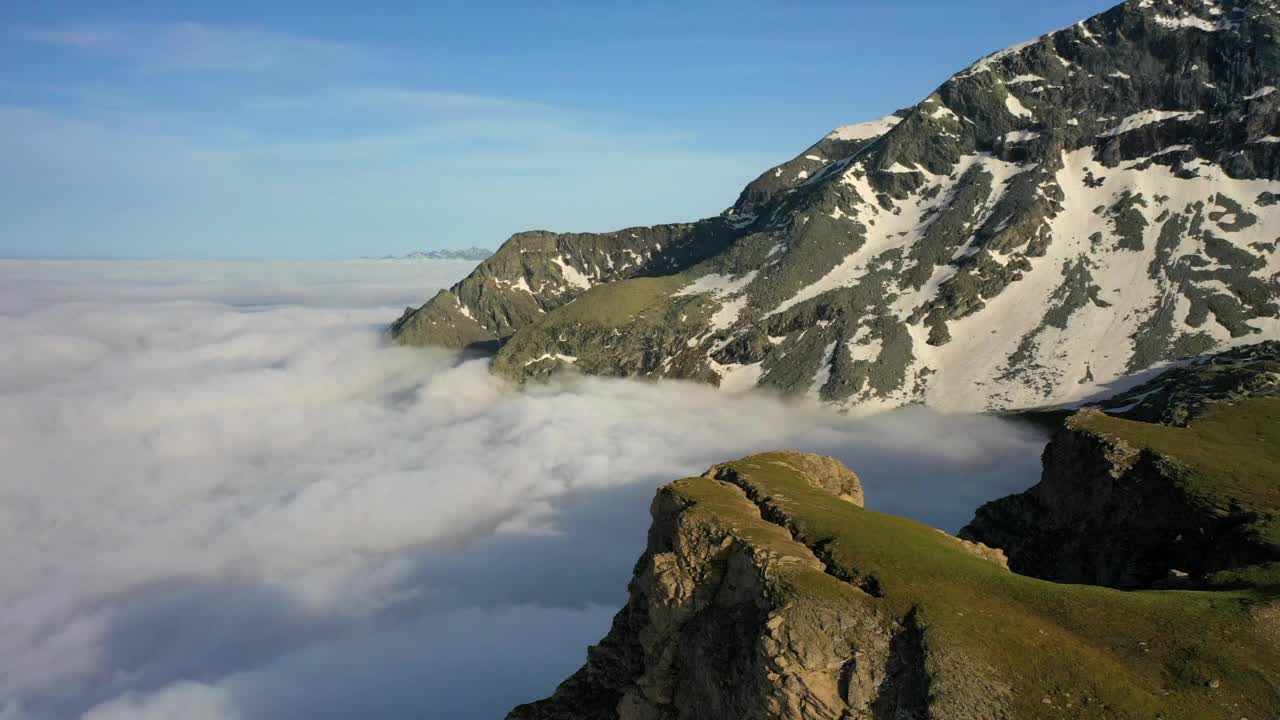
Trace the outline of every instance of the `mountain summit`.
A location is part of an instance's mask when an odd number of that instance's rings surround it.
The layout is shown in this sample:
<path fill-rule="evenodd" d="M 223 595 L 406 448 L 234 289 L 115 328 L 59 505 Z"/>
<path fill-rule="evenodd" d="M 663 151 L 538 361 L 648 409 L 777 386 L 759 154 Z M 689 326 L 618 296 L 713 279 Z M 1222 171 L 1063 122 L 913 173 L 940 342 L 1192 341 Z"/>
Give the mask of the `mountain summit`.
<path fill-rule="evenodd" d="M 951 78 L 920 103 L 880 120 L 837 129 L 795 158 L 763 173 L 723 215 L 701 221 L 596 234 L 519 233 L 461 282 L 398 319 L 391 331 L 403 343 L 494 349 L 494 370 L 520 380 L 567 367 L 594 374 L 695 379 L 732 389 L 762 386 L 851 408 L 879 409 L 920 401 L 950 411 L 1045 405 L 1101 394 L 1118 379 L 1167 361 L 1280 335 L 1280 3 L 1275 0 L 1132 0 L 1095 17 L 986 57 Z"/>

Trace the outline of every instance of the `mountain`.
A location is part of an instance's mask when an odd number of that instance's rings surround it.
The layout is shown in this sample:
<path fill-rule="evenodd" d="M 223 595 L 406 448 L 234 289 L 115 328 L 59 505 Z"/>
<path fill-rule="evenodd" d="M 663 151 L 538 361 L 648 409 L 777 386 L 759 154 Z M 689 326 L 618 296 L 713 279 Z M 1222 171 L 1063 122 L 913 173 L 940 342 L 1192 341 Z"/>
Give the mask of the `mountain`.
<path fill-rule="evenodd" d="M 567 367 L 592 374 L 694 379 L 732 390 L 761 386 L 861 411 L 922 402 L 950 411 L 1039 406 L 1111 394 L 1120 379 L 1169 361 L 1280 335 L 1280 16 L 1277 0 L 1132 0 L 1092 18 L 991 55 L 950 78 L 922 102 L 881 120 L 840 128 L 794 158 L 757 177 L 722 215 L 700 221 L 595 234 L 519 233 L 464 280 L 402 316 L 390 330 L 403 344 L 492 349 L 495 371 L 521 381 Z"/>
<path fill-rule="evenodd" d="M 772 718 L 796 720 L 1030 718 L 1272 718 L 1280 714 L 1280 584 L 1256 568 L 1221 574 L 1211 592 L 1125 591 L 1087 585 L 1067 585 L 1010 572 L 1002 552 L 917 523 L 865 509 L 857 476 L 834 459 L 782 451 L 749 457 L 662 487 L 653 501 L 648 546 L 637 565 L 627 601 L 603 641 L 589 650 L 585 666 L 561 684 L 550 698 L 513 709 L 508 720 L 562 720 Z M 1106 561 L 1123 565 L 1132 547 L 1117 543 Z M 1122 501 L 1095 503 L 1094 511 L 1104 515 L 1128 506 Z M 1055 472 L 1056 455 L 1046 454 L 1046 479 Z"/>
<path fill-rule="evenodd" d="M 484 260 L 492 255 L 492 251 L 474 246 L 466 249 L 454 249 L 418 251 L 401 256 L 388 255 L 375 259 L 388 260 L 463 260 L 479 262 Z"/>

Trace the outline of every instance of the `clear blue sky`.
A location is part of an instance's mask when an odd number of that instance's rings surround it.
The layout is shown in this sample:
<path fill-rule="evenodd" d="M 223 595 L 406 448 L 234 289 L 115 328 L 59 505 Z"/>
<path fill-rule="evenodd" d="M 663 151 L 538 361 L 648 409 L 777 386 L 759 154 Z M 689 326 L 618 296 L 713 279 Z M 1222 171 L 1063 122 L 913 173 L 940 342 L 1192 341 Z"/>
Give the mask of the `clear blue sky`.
<path fill-rule="evenodd" d="M 353 3 L 144 0 L 130 3 L 8 2 L 0 22 L 0 256 L 353 256 L 476 244 L 493 248 L 518 229 L 599 230 L 708 216 L 731 204 L 743 183 L 842 124 L 878 117 L 922 98 L 955 71 L 989 52 L 1058 28 L 1114 5 L 1113 0 L 969 0 L 802 2 L 418 2 Z"/>

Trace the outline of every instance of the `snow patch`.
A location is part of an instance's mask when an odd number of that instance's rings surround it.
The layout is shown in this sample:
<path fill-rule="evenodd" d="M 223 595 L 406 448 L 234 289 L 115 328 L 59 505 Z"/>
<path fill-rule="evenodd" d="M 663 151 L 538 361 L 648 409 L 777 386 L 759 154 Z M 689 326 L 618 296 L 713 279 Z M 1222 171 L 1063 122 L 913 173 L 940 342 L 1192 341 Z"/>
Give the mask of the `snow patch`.
<path fill-rule="evenodd" d="M 964 71 L 955 75 L 958 79 L 990 71 L 994 63 L 1008 57 L 1012 56 L 1033 45 L 1037 42 L 1038 38 L 1013 45 L 984 57 Z"/>
<path fill-rule="evenodd" d="M 1034 131 L 1020 130 L 1005 133 L 1004 138 L 1005 143 L 1020 143 L 1027 142 L 1040 138 L 1040 133 Z"/>
<path fill-rule="evenodd" d="M 928 114 L 928 117 L 935 120 L 942 119 L 948 119 L 958 121 L 959 119 L 955 112 L 948 107 L 940 104 L 940 105 Z"/>
<path fill-rule="evenodd" d="M 721 303 L 721 307 L 712 316 L 710 320 L 711 327 L 715 330 L 726 329 L 734 324 L 743 309 L 747 306 L 749 298 L 745 294 L 746 289 L 759 273 L 756 269 L 738 278 L 717 274 L 710 274 L 697 279 L 673 295 L 678 296 L 708 294 Z"/>
<path fill-rule="evenodd" d="M 524 366 L 528 366 L 548 359 L 552 359 L 571 364 L 576 363 L 578 358 L 575 356 L 571 356 L 562 354 L 544 353 L 544 354 L 536 358 L 531 359 L 525 362 Z"/>
<path fill-rule="evenodd" d="M 1024 118 L 1030 118 L 1034 116 L 1031 110 L 1025 107 L 1018 97 L 1010 93 L 1005 97 L 1005 105 L 1008 111 L 1014 116 Z"/>
<path fill-rule="evenodd" d="M 1150 124 L 1172 120 L 1187 121 L 1204 114 L 1203 111 L 1181 111 L 1147 110 L 1126 117 L 1116 126 L 1102 133 L 1101 137 L 1110 137 L 1122 134 Z"/>
<path fill-rule="evenodd" d="M 1168 29 L 1193 29 L 1208 32 L 1214 32 L 1233 28 L 1235 24 L 1222 21 L 1213 21 L 1190 15 L 1186 16 L 1176 17 L 1161 15 L 1155 15 L 1153 18 L 1156 23 Z"/>
<path fill-rule="evenodd" d="M 582 289 L 590 289 L 592 286 L 590 279 L 573 266 L 568 264 L 563 257 L 558 256 L 551 259 L 551 261 L 560 267 L 561 273 L 563 278 L 568 285 Z"/>
<path fill-rule="evenodd" d="M 883 135 L 896 126 L 902 120 L 896 116 L 890 115 L 876 120 L 840 127 L 828 134 L 827 138 L 832 139 L 852 141 L 872 139 Z"/>
<path fill-rule="evenodd" d="M 816 373 L 812 383 L 808 391 L 807 396 L 816 399 L 820 399 L 820 392 L 823 386 L 829 381 L 832 371 L 833 354 L 837 344 L 834 340 L 824 348 L 822 356 L 823 360 L 821 365 Z"/>
<path fill-rule="evenodd" d="M 725 393 L 734 394 L 745 392 L 755 387 L 763 374 L 762 361 L 747 365 L 723 365 L 710 359 L 709 365 L 720 377 L 719 389 Z"/>

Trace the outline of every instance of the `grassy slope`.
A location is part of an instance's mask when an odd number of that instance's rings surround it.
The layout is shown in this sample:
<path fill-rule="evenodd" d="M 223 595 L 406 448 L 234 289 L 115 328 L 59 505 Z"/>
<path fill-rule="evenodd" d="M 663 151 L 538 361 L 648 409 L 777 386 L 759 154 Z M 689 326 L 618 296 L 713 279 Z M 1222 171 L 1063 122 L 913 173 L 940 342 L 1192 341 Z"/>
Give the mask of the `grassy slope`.
<path fill-rule="evenodd" d="M 572 354 L 578 358 L 577 366 L 585 370 L 605 374 L 619 352 L 617 343 L 634 345 L 633 351 L 644 347 L 642 338 L 659 336 L 666 332 L 701 328 L 719 303 L 704 296 L 672 296 L 690 281 L 686 275 L 626 279 L 592 288 L 574 301 L 552 311 L 517 333 L 503 346 L 495 360 L 495 370 L 509 377 L 518 377 L 526 362 L 549 352 Z M 621 335 L 611 335 L 616 329 Z"/>
<path fill-rule="evenodd" d="M 1272 614 L 1257 611 L 1277 599 L 1255 591 L 1223 592 L 1154 591 L 1129 593 L 1091 586 L 1061 585 L 1016 575 L 969 554 L 935 529 L 904 519 L 858 508 L 814 488 L 792 470 L 769 462 L 766 454 L 734 465 L 752 486 L 791 519 L 798 538 L 811 547 L 825 544 L 833 560 L 852 576 L 875 576 L 884 593 L 880 603 L 897 618 L 915 609 L 925 629 L 932 667 L 950 668 L 948 683 L 966 683 L 981 675 L 1009 684 L 1006 700 L 1013 717 L 1095 717 L 1134 718 L 1275 717 L 1280 714 L 1280 651 L 1273 642 Z M 677 482 L 673 489 L 701 502 L 734 489 L 702 478 Z M 807 575 L 797 576 L 797 592 L 820 591 L 826 580 L 809 588 Z"/>

